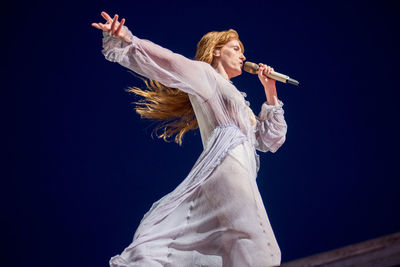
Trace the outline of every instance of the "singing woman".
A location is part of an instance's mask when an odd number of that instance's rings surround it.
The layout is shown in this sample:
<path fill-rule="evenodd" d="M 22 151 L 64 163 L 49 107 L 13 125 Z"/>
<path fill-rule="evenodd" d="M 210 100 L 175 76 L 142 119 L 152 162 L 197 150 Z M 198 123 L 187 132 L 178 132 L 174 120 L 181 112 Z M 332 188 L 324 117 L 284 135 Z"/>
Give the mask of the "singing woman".
<path fill-rule="evenodd" d="M 145 98 L 136 109 L 142 117 L 164 121 L 161 127 L 160 137 L 167 139 L 174 136 L 177 143 L 181 143 L 183 136 L 187 131 L 199 128 L 204 149 L 189 174 L 173 191 L 154 203 L 150 209 L 144 216 L 134 235 L 133 241 L 121 254 L 110 259 L 110 267 L 129 266 L 235 266 L 242 267 L 275 266 L 280 264 L 281 254 L 256 183 L 260 160 L 255 150 L 275 152 L 285 141 L 287 126 L 284 118 L 283 103 L 278 99 L 275 81 L 264 76 L 262 72 L 272 73 L 273 68 L 260 63 L 259 79 L 265 91 L 266 101 L 262 106 L 259 116 L 255 116 L 245 98 L 245 93 L 239 91 L 231 81 L 233 77 L 240 75 L 245 58 L 243 46 L 236 31 L 232 30 L 208 33 L 202 37 L 197 46 L 197 50 L 194 60 L 182 56 L 149 41 L 135 37 L 125 25 L 125 18 L 118 22 L 118 14 L 111 18 L 107 13 L 101 12 L 107 23 L 92 23 L 94 27 L 103 30 L 103 54 L 108 61 L 117 62 L 123 66 L 148 79 L 146 91 L 132 87 L 131 91 Z"/>

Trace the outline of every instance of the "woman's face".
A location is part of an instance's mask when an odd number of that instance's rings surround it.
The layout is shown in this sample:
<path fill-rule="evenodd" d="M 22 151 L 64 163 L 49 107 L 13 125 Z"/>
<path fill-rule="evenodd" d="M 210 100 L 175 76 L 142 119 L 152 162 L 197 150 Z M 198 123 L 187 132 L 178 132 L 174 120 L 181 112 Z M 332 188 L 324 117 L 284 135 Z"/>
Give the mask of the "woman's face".
<path fill-rule="evenodd" d="M 223 67 L 229 78 L 235 77 L 241 74 L 242 72 L 243 61 L 246 59 L 243 54 L 238 40 L 233 39 L 226 43 L 221 49 L 217 49 L 214 53 L 214 61 L 216 62 L 218 61 Z"/>

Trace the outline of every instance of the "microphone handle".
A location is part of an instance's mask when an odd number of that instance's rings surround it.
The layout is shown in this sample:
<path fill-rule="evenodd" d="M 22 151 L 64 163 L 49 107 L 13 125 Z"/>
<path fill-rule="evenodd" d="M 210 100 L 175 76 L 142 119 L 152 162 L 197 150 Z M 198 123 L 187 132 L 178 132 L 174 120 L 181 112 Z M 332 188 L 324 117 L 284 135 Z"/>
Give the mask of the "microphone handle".
<path fill-rule="evenodd" d="M 272 72 L 268 75 L 266 74 L 266 70 L 264 70 L 263 73 L 263 75 L 267 77 L 281 82 L 286 83 L 292 84 L 298 86 L 299 84 L 299 82 L 298 81 L 293 79 L 288 76 L 274 71 Z"/>

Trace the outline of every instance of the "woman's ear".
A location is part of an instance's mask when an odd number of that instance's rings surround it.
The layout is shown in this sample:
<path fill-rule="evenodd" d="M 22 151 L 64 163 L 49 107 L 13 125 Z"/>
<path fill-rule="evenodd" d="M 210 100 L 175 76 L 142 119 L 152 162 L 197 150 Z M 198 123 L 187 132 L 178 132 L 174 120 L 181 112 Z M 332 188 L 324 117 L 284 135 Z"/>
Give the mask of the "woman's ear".
<path fill-rule="evenodd" d="M 220 57 L 221 52 L 219 48 L 215 48 L 217 49 L 214 49 L 213 54 L 214 57 Z"/>

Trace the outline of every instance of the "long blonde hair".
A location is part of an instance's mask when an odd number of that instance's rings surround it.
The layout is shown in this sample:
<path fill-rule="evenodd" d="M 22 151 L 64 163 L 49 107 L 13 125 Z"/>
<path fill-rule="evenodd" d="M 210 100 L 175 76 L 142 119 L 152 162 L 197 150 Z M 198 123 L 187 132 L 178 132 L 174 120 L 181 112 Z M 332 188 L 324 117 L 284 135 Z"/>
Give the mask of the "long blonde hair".
<path fill-rule="evenodd" d="M 147 90 L 143 90 L 137 87 L 131 87 L 126 90 L 129 92 L 134 93 L 144 98 L 134 103 L 136 111 L 143 118 L 155 120 L 162 122 L 153 130 L 157 136 L 167 142 L 176 133 L 174 140 L 177 144 L 181 145 L 184 134 L 190 130 L 198 129 L 197 120 L 190 102 L 188 94 L 176 88 L 171 88 L 164 85 L 157 81 L 150 79 L 141 78 L 145 83 Z M 202 61 L 213 64 L 213 53 L 215 49 L 220 49 L 232 39 L 238 40 L 240 44 L 243 53 L 245 49 L 239 39 L 238 33 L 232 29 L 225 31 L 215 31 L 205 34 L 201 39 L 197 45 L 195 60 Z M 158 133 L 159 130 L 163 130 L 161 134 Z"/>

